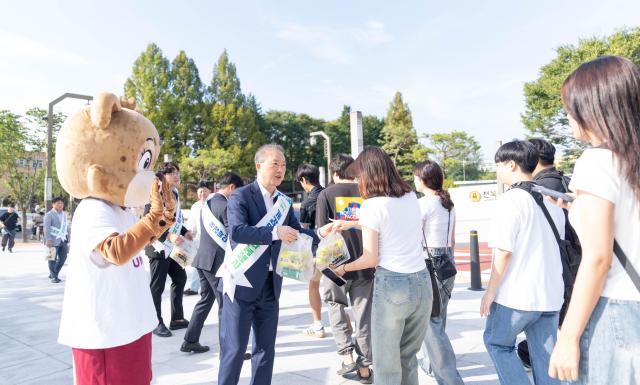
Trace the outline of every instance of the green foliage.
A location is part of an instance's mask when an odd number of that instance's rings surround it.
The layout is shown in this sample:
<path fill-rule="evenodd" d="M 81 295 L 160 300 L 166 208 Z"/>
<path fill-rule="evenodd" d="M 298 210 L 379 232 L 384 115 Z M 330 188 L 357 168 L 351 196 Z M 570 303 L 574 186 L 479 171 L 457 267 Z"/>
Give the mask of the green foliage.
<path fill-rule="evenodd" d="M 266 141 L 261 129 L 260 107 L 254 97 L 246 97 L 241 93 L 240 82 L 236 73 L 236 66 L 229 61 L 226 49 L 220 56 L 217 63 L 214 67 L 214 75 L 209 90 L 210 99 L 208 135 L 207 142 L 211 143 L 212 149 L 224 149 L 233 155 L 236 159 L 235 168 L 243 176 L 252 176 L 255 172 L 255 167 L 253 163 L 253 156 L 258 147 Z"/>
<path fill-rule="evenodd" d="M 298 114 L 287 111 L 270 111 L 265 114 L 264 119 L 265 120 L 267 141 L 280 144 L 284 147 L 287 166 L 285 180 L 290 181 L 290 185 L 286 186 L 288 190 L 293 191 L 300 188 L 295 183 L 295 174 L 298 166 L 304 163 L 309 163 L 318 166 L 326 166 L 326 158 L 324 157 L 323 140 L 319 140 L 313 147 L 310 143 L 310 133 L 319 130 L 323 130 L 325 122 L 321 120 L 312 118 L 305 114 Z"/>
<path fill-rule="evenodd" d="M 384 122 L 384 126 L 381 131 L 382 135 L 382 147 L 389 155 L 393 161 L 401 175 L 408 180 L 412 179 L 412 170 L 414 165 L 427 157 L 429 150 L 419 143 L 417 134 L 413 127 L 412 116 L 407 104 L 403 100 L 400 92 L 396 92 L 393 100 L 390 105 Z"/>
<path fill-rule="evenodd" d="M 332 148 L 332 154 L 338 154 L 340 153 L 351 154 L 350 128 L 350 120 L 351 106 L 344 105 L 340 116 L 335 120 L 326 122 L 324 131 L 331 138 Z"/>
<path fill-rule="evenodd" d="M 138 110 L 154 124 L 163 142 L 161 149 L 160 160 L 164 154 L 169 154 L 176 159 L 181 155 L 177 151 L 179 144 L 174 142 L 176 138 L 175 131 L 170 119 L 170 91 L 171 73 L 169 60 L 163 56 L 161 49 L 155 43 L 150 43 L 135 61 L 133 67 L 132 76 L 127 79 L 124 86 L 124 91 L 127 98 L 135 98 Z"/>
<path fill-rule="evenodd" d="M 433 155 L 437 162 L 443 167 L 446 177 L 453 180 L 471 180 L 478 179 L 482 173 L 481 166 L 482 158 L 481 147 L 474 137 L 469 135 L 463 131 L 453 131 L 450 133 L 439 133 L 428 135 L 433 151 Z"/>
<path fill-rule="evenodd" d="M 170 91 L 168 95 L 167 114 L 172 136 L 164 138 L 163 147 L 170 147 L 165 150 L 181 159 L 188 157 L 199 149 L 204 148 L 204 142 L 203 117 L 206 113 L 203 103 L 204 88 L 199 76 L 198 70 L 193 60 L 187 57 L 185 51 L 181 51 L 171 64 Z"/>
<path fill-rule="evenodd" d="M 195 182 L 203 180 L 217 180 L 225 173 L 233 170 L 235 163 L 235 158 L 233 154 L 223 149 L 201 149 L 195 157 L 185 158 L 181 164 L 181 174 L 185 180 Z"/>
<path fill-rule="evenodd" d="M 583 146 L 573 138 L 560 98 L 560 92 L 562 84 L 568 75 L 576 69 L 580 64 L 604 55 L 617 55 L 625 57 L 640 65 L 640 28 L 620 30 L 609 37 L 596 37 L 580 40 L 577 46 L 571 45 L 560 46 L 556 51 L 558 56 L 540 69 L 540 76 L 534 81 L 525 84 L 524 93 L 526 105 L 525 110 L 521 117 L 523 123 L 532 136 L 541 136 L 553 143 L 563 147 L 573 154 L 581 152 Z M 569 160 L 563 167 L 572 169 L 574 163 Z"/>
<path fill-rule="evenodd" d="M 368 115 L 363 117 L 363 140 L 365 146 L 382 146 L 382 132 L 384 125 L 384 119 L 372 115 Z"/>
<path fill-rule="evenodd" d="M 0 148 L 0 174 L 2 181 L 8 189 L 19 210 L 24 213 L 28 212 L 31 204 L 35 196 L 37 185 L 42 183 L 44 179 L 44 168 L 33 165 L 34 151 L 39 151 L 44 147 L 43 134 L 36 129 L 29 129 L 23 122 L 20 116 L 3 109 L 0 113 L 0 143 L 4 143 Z M 22 215 L 22 228 L 27 229 L 27 222 L 26 215 Z M 26 241 L 26 231 L 23 231 L 23 241 Z M 31 118 L 37 110 L 31 110 Z M 20 160 L 26 161 L 20 166 Z"/>

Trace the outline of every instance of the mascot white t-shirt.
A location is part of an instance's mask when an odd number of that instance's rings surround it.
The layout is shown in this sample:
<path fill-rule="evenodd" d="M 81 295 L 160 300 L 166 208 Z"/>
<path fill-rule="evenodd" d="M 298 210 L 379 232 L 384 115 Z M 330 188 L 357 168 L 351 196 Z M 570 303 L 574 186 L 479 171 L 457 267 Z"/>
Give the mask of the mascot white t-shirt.
<path fill-rule="evenodd" d="M 72 234 L 68 261 L 69 267 L 65 291 L 58 342 L 75 348 L 88 349 L 101 349 L 124 345 L 133 342 L 153 330 L 157 323 L 156 315 L 149 287 L 149 275 L 144 269 L 142 252 L 127 263 L 121 266 L 117 266 L 106 261 L 100 254 L 95 251 L 95 247 L 106 238 L 115 233 L 122 234 L 139 221 L 131 211 L 98 199 L 86 198 L 77 206 L 72 223 Z"/>

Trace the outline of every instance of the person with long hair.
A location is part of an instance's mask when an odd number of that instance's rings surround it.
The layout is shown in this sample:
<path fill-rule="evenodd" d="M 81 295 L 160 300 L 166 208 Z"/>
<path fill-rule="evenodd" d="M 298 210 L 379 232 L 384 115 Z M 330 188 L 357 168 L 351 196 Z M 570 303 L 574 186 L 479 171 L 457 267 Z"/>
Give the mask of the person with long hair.
<path fill-rule="evenodd" d="M 562 87 L 561 97 L 574 138 L 590 144 L 592 148 L 586 149 L 576 163 L 569 187 L 577 195 L 569 210 L 569 218 L 577 233 L 582 246 L 582 259 L 575 282 L 569 307 L 550 360 L 549 375 L 567 381 L 580 384 L 639 384 L 640 380 L 640 284 L 637 273 L 640 268 L 640 120 L 640 69 L 628 59 L 612 56 L 605 56 L 583 64 L 566 79 Z"/>
<path fill-rule="evenodd" d="M 433 298 L 430 279 L 423 257 L 420 210 L 417 198 L 408 183 L 403 180 L 388 155 L 379 147 L 366 147 L 349 169 L 349 174 L 356 177 L 360 193 L 364 200 L 360 209 L 358 227 L 362 229 L 363 255 L 354 261 L 336 267 L 334 271 L 341 276 L 348 272 L 376 267 L 372 302 L 371 331 L 373 362 L 376 368 L 375 385 L 418 385 L 417 354 L 425 335 Z M 352 223 L 337 221 L 334 230 L 342 230 L 353 227 Z"/>
<path fill-rule="evenodd" d="M 434 266 L 438 267 L 449 260 L 453 262 L 453 252 L 455 245 L 455 213 L 454 204 L 447 190 L 443 189 L 444 175 L 443 171 L 437 163 L 429 160 L 416 164 L 413 170 L 415 190 L 425 195 L 419 201 L 422 220 L 423 237 L 428 254 L 433 260 Z M 423 359 L 419 361 L 420 367 L 428 374 L 432 374 L 439 385 L 465 384 L 456 368 L 456 358 L 450 341 L 445 331 L 447 311 L 447 307 L 455 281 L 455 274 L 453 276 L 437 282 L 439 296 L 434 295 L 434 300 L 440 299 L 440 313 L 437 317 L 432 316 L 428 324 L 425 338 L 422 344 Z"/>

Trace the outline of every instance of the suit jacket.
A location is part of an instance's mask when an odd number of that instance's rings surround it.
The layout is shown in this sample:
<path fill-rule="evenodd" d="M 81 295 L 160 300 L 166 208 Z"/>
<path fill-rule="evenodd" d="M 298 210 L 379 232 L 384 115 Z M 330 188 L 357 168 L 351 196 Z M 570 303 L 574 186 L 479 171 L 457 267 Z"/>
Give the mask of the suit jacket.
<path fill-rule="evenodd" d="M 59 217 L 57 212 L 53 208 L 45 215 L 43 224 L 44 238 L 44 242 L 48 241 L 52 241 L 52 246 L 56 247 L 60 245 L 63 240 L 55 237 L 51 232 L 51 227 L 61 228 L 62 224 Z M 67 227 L 67 237 L 65 237 L 64 242 L 68 239 L 69 227 Z"/>
<path fill-rule="evenodd" d="M 270 264 L 275 269 L 282 241 L 272 241 L 272 228 L 255 226 L 267 212 L 265 205 L 258 183 L 255 181 L 238 189 L 229 198 L 227 212 L 231 243 L 233 250 L 239 244 L 269 245 L 269 246 L 259 259 L 249 268 L 245 274 L 252 287 L 236 286 L 235 293 L 236 297 L 246 301 L 252 301 L 256 299 L 261 291 L 268 277 Z M 319 240 L 314 231 L 302 229 L 291 208 L 287 213 L 282 225 L 291 227 L 313 237 L 316 245 Z M 279 299 L 282 283 L 282 277 L 273 273 L 275 296 Z"/>
<path fill-rule="evenodd" d="M 202 220 L 202 215 L 198 220 L 200 224 L 200 244 L 196 254 L 192 263 L 193 267 L 208 271 L 215 274 L 224 261 L 225 250 L 216 243 L 206 230 Z M 214 215 L 224 226 L 228 232 L 227 209 L 227 198 L 221 194 L 214 194 L 208 202 L 208 205 Z M 208 208 L 203 206 L 202 211 Z"/>

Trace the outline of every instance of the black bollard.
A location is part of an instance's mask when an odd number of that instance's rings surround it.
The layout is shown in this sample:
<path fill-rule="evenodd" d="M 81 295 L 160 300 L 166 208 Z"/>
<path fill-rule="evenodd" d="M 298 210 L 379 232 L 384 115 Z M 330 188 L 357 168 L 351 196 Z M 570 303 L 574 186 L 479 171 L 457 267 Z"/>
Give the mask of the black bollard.
<path fill-rule="evenodd" d="M 478 236 L 477 231 L 473 230 L 470 233 L 470 263 L 471 283 L 470 290 L 477 291 L 483 290 L 482 286 L 481 277 L 481 272 L 479 252 Z"/>

